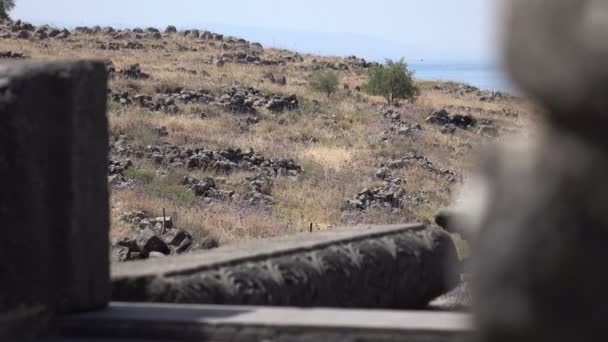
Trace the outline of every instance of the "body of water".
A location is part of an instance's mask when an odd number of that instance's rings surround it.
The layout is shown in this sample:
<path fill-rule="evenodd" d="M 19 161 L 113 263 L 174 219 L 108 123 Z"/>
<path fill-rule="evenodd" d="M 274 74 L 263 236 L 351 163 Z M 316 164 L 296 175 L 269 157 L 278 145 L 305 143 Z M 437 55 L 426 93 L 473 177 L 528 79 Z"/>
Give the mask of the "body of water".
<path fill-rule="evenodd" d="M 466 83 L 485 90 L 494 90 L 514 93 L 513 87 L 509 83 L 505 74 L 499 67 L 489 64 L 443 64 L 418 62 L 409 64 L 409 68 L 414 71 L 416 79 L 451 81 Z"/>

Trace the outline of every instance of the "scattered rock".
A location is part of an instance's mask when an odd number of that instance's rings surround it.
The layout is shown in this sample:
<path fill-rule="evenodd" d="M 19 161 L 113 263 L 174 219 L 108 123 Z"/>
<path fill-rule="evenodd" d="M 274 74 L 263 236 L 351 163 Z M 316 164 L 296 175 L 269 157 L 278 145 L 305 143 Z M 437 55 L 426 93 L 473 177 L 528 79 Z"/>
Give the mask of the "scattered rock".
<path fill-rule="evenodd" d="M 401 115 L 393 110 L 381 110 L 383 116 L 391 121 L 390 131 L 385 131 L 383 134 L 383 140 L 388 140 L 388 138 L 391 134 L 404 135 L 410 135 L 415 134 L 422 131 L 422 127 L 417 123 L 413 124 L 403 122 L 401 119 Z"/>
<path fill-rule="evenodd" d="M 204 198 L 210 200 L 221 200 L 219 201 L 230 200 L 234 195 L 234 191 L 219 190 L 216 185 L 217 184 L 215 179 L 211 177 L 207 177 L 203 180 L 199 180 L 192 177 L 187 176 L 183 179 L 182 184 L 188 187 L 193 191 L 196 196 Z"/>
<path fill-rule="evenodd" d="M 27 58 L 24 54 L 11 51 L 0 51 L 0 59 L 23 59 Z"/>
<path fill-rule="evenodd" d="M 154 160 L 165 165 L 183 165 L 190 169 L 205 170 L 211 170 L 222 173 L 229 173 L 236 170 L 242 170 L 256 172 L 261 172 L 275 176 L 284 176 L 292 178 L 298 178 L 303 172 L 302 168 L 291 159 L 268 159 L 259 153 L 255 152 L 251 149 L 244 151 L 240 149 L 228 148 L 218 151 L 209 150 L 202 148 L 191 148 L 180 146 L 175 146 L 168 143 L 156 146 L 138 147 L 129 146 L 124 140 L 120 140 L 112 144 L 111 148 L 113 153 L 127 157 L 134 155 L 139 158 L 145 158 Z"/>
<path fill-rule="evenodd" d="M 148 227 L 140 231 L 139 235 L 135 239 L 138 249 L 141 253 L 141 256 L 144 258 L 148 257 L 151 252 L 158 252 L 167 255 L 171 253 L 171 251 L 169 247 L 154 229 Z"/>
<path fill-rule="evenodd" d="M 237 63 L 242 64 L 263 66 L 280 65 L 285 65 L 288 61 L 285 59 L 264 59 L 259 56 L 257 51 L 252 50 L 250 51 L 243 51 L 232 53 L 225 53 L 219 56 L 210 56 L 203 61 L 208 64 L 213 64 L 217 66 L 222 66 L 226 63 Z M 225 51 L 231 48 L 227 44 L 223 44 L 222 47 Z"/>
<path fill-rule="evenodd" d="M 447 169 L 443 169 L 436 166 L 429 160 L 425 157 L 414 153 L 410 153 L 400 159 L 394 159 L 387 162 L 385 167 L 389 169 L 398 169 L 412 167 L 419 167 L 429 172 L 438 176 L 446 177 L 450 181 L 456 181 L 456 176 L 457 176 L 455 172 Z"/>
<path fill-rule="evenodd" d="M 129 185 L 131 183 L 124 177 L 124 171 L 132 167 L 132 163 L 129 159 L 125 163 L 118 161 L 110 160 L 108 170 L 108 183 L 112 186 L 117 188 L 121 188 Z"/>
<path fill-rule="evenodd" d="M 273 112 L 279 112 L 287 110 L 297 110 L 299 106 L 298 98 L 294 95 L 286 96 L 279 94 L 263 94 L 257 89 L 250 87 L 233 87 L 226 90 L 225 92 L 215 103 L 221 106 L 225 107 L 234 112 L 240 113 L 255 114 L 257 113 L 256 108 L 265 108 Z"/>
<path fill-rule="evenodd" d="M 444 127 L 447 125 L 453 125 L 463 129 L 467 129 L 473 127 L 477 124 L 477 120 L 473 118 L 470 114 L 450 114 L 444 109 L 433 112 L 429 117 L 427 117 L 425 121 L 431 124 L 440 125 Z"/>
<path fill-rule="evenodd" d="M 245 201 L 251 205 L 257 206 L 260 205 L 268 205 L 273 203 L 274 201 L 271 195 L 273 184 L 272 179 L 266 174 L 261 173 L 251 178 L 247 178 L 248 183 L 248 191 L 244 197 Z"/>
<path fill-rule="evenodd" d="M 217 240 L 207 237 L 202 238 L 197 241 L 188 231 L 174 227 L 173 221 L 171 217 L 164 217 L 164 235 L 163 232 L 163 217 L 153 218 L 149 218 L 141 211 L 129 211 L 120 216 L 120 221 L 129 225 L 136 231 L 134 237 L 121 240 L 112 245 L 111 254 L 111 258 L 113 262 L 121 262 L 125 261 L 149 258 L 160 257 L 171 254 L 180 254 L 215 248 L 219 246 Z"/>
<path fill-rule="evenodd" d="M 403 182 L 399 177 L 390 181 L 386 181 L 383 186 L 369 189 L 365 189 L 357 194 L 354 198 L 347 200 L 342 207 L 342 211 L 362 211 L 371 208 L 376 208 L 395 209 L 401 207 L 405 195 L 405 191 L 399 185 Z"/>
<path fill-rule="evenodd" d="M 129 79 L 136 80 L 145 80 L 150 78 L 150 75 L 146 73 L 142 72 L 141 68 L 140 68 L 139 64 L 132 64 L 134 65 L 130 65 L 127 69 L 120 70 L 120 72 L 119 73 Z"/>
<path fill-rule="evenodd" d="M 133 98 L 134 102 L 138 104 L 140 107 L 145 108 L 151 111 L 161 112 L 171 114 L 177 113 L 179 109 L 175 103 L 175 100 L 171 96 L 161 95 L 163 94 L 158 94 L 154 96 L 144 95 L 138 95 Z"/>

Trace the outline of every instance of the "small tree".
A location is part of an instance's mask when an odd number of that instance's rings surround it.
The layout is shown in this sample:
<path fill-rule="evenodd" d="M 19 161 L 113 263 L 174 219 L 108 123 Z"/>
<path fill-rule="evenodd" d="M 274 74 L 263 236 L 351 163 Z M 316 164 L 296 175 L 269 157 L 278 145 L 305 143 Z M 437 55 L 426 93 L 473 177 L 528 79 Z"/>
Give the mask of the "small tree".
<path fill-rule="evenodd" d="M 339 79 L 337 74 L 333 72 L 329 71 L 324 72 L 317 72 L 312 75 L 311 82 L 311 87 L 316 90 L 322 92 L 326 94 L 328 98 L 338 89 Z"/>
<path fill-rule="evenodd" d="M 414 101 L 419 94 L 419 89 L 415 86 L 412 71 L 408 70 L 407 65 L 403 58 L 396 62 L 387 59 L 385 65 L 374 66 L 369 69 L 368 74 L 368 81 L 364 88 L 369 94 L 383 96 L 387 101 L 389 105 L 398 104 L 400 99 L 404 99 Z"/>
<path fill-rule="evenodd" d="M 7 19 L 9 18 L 8 13 L 10 11 L 14 8 L 15 4 L 15 0 L 0 0 L 0 19 Z"/>

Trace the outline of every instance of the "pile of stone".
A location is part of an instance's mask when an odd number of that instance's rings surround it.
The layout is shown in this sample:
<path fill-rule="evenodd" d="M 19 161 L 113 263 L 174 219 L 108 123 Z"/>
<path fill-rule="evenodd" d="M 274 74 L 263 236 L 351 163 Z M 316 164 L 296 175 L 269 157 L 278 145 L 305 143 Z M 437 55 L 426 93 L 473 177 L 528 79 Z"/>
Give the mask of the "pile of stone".
<path fill-rule="evenodd" d="M 186 186 L 192 190 L 197 197 L 201 197 L 207 202 L 214 200 L 224 201 L 225 200 L 230 200 L 235 195 L 234 191 L 221 190 L 217 188 L 217 183 L 215 179 L 211 177 L 206 177 L 202 181 L 189 176 L 185 176 L 181 183 Z"/>
<path fill-rule="evenodd" d="M 385 131 L 382 136 L 382 140 L 385 141 L 389 140 L 390 135 L 394 134 L 401 135 L 411 135 L 422 131 L 423 130 L 421 125 L 416 123 L 406 123 L 401 120 L 401 115 L 397 112 L 391 109 L 392 110 L 381 110 L 381 112 L 386 119 L 390 120 L 391 124 L 389 131 Z"/>
<path fill-rule="evenodd" d="M 130 41 L 126 43 L 110 42 L 99 42 L 96 47 L 96 49 L 101 50 L 106 50 L 117 51 L 123 49 L 137 50 L 141 50 L 146 49 L 144 45 L 138 42 L 134 41 Z"/>
<path fill-rule="evenodd" d="M 127 186 L 129 182 L 124 175 L 124 171 L 128 169 L 133 166 L 132 162 L 127 159 L 124 163 L 119 161 L 110 160 L 108 170 L 108 182 L 111 186 L 120 188 Z"/>
<path fill-rule="evenodd" d="M 376 175 L 379 178 L 383 179 L 387 176 L 381 176 L 390 174 L 390 170 L 414 167 L 419 167 L 437 176 L 446 177 L 450 181 L 456 181 L 457 176 L 456 172 L 446 169 L 440 168 L 434 165 L 434 163 L 424 156 L 413 153 L 410 153 L 403 157 L 404 158 L 390 160 L 377 170 Z"/>
<path fill-rule="evenodd" d="M 112 101 L 126 106 L 135 103 L 141 107 L 152 111 L 156 111 L 173 114 L 179 111 L 178 103 L 186 104 L 193 103 L 210 103 L 215 100 L 214 96 L 205 90 L 194 91 L 181 88 L 172 89 L 166 90 L 162 93 L 152 95 L 132 95 L 128 92 L 123 92 L 119 93 L 110 90 L 108 94 L 109 97 Z"/>
<path fill-rule="evenodd" d="M 133 103 L 132 99 L 129 93 L 130 92 L 122 92 L 120 93 L 112 91 L 108 88 L 108 96 L 113 102 L 118 103 L 122 105 L 129 105 Z"/>
<path fill-rule="evenodd" d="M 366 189 L 360 192 L 353 198 L 346 201 L 342 207 L 342 211 L 363 211 L 370 208 L 387 209 L 396 209 L 401 207 L 405 197 L 405 192 L 400 185 L 403 181 L 401 178 L 395 178 L 390 181 L 386 181 L 383 186 Z"/>
<path fill-rule="evenodd" d="M 443 82 L 438 84 L 433 87 L 434 90 L 441 91 L 442 93 L 451 94 L 463 95 L 480 92 L 479 88 L 467 84 L 452 82 Z"/>
<path fill-rule="evenodd" d="M 291 111 L 299 108 L 299 102 L 296 95 L 294 94 L 288 96 L 284 96 L 276 94 L 274 94 L 264 100 L 260 101 L 263 107 L 275 113 L 286 111 L 285 110 Z"/>
<path fill-rule="evenodd" d="M 103 35 L 108 36 L 113 39 L 141 39 L 145 38 L 152 39 L 162 39 L 163 35 L 159 31 L 158 29 L 152 28 L 148 28 L 144 30 L 140 28 L 129 29 L 125 29 L 119 30 L 112 27 L 106 27 L 102 28 L 99 26 L 95 26 L 93 27 L 76 27 L 74 31 L 76 33 L 88 35 L 99 34 Z"/>
<path fill-rule="evenodd" d="M 205 170 L 212 170 L 217 172 L 228 173 L 237 170 L 243 170 L 257 172 L 264 172 L 271 175 L 295 178 L 302 174 L 303 170 L 295 161 L 286 159 L 267 159 L 262 154 L 255 152 L 251 149 L 244 151 L 240 149 L 228 148 L 218 151 L 209 150 L 202 148 L 190 148 L 182 146 L 177 146 L 166 143 L 161 145 L 142 147 L 130 147 L 123 138 L 112 145 L 112 151 L 119 155 L 151 159 L 157 163 L 174 167 L 186 167 L 190 169 Z"/>
<path fill-rule="evenodd" d="M 281 60 L 292 63 L 300 63 L 304 62 L 304 58 L 298 53 L 294 53 L 296 54 L 286 55 L 282 55 L 278 58 Z M 290 53 L 292 53 L 291 52 L 287 50 L 283 50 L 283 52 Z"/>
<path fill-rule="evenodd" d="M 60 30 L 56 28 L 52 28 L 47 26 L 44 26 L 40 27 L 34 31 L 34 37 L 41 40 L 49 38 L 62 39 L 68 38 L 71 34 L 67 29 Z"/>
<path fill-rule="evenodd" d="M 271 177 L 266 173 L 259 173 L 258 175 L 246 179 L 248 183 L 248 192 L 245 194 L 244 199 L 248 204 L 255 206 L 272 204 L 274 201 L 271 195 L 273 185 L 273 181 Z"/>
<path fill-rule="evenodd" d="M 26 57 L 24 54 L 11 51 L 0 51 L 0 59 L 25 59 Z"/>
<path fill-rule="evenodd" d="M 174 113 L 178 111 L 177 103 L 189 104 L 190 103 L 202 103 L 216 105 L 227 109 L 235 113 L 257 115 L 257 108 L 264 108 L 273 112 L 280 112 L 288 110 L 296 110 L 299 106 L 299 102 L 296 95 L 267 94 L 263 94 L 257 89 L 250 87 L 233 87 L 226 89 L 223 95 L 216 97 L 207 90 L 189 90 L 178 87 L 178 88 L 165 90 L 161 93 L 154 95 L 139 95 L 133 96 L 127 92 L 118 93 L 110 90 L 108 94 L 111 100 L 122 105 L 129 105 L 135 103 L 144 108 L 154 111 L 159 111 L 169 113 Z M 137 67 L 131 66 L 127 71 L 135 77 L 140 77 L 142 71 Z M 257 122 L 260 118 L 253 118 Z M 125 74 L 125 71 L 120 71 L 121 74 Z"/>
<path fill-rule="evenodd" d="M 350 68 L 348 64 L 344 63 L 334 63 L 327 61 L 320 61 L 316 59 L 314 59 L 313 58 L 311 66 L 307 69 L 316 70 L 314 71 L 321 70 L 327 70 L 329 69 L 337 71 L 348 71 Z"/>
<path fill-rule="evenodd" d="M 33 25 L 19 20 L 14 22 L 10 21 L 5 21 L 0 27 L 0 38 L 7 38 L 28 39 L 33 38 L 41 40 L 52 38 L 57 39 L 66 39 L 71 35 L 70 31 L 66 29 L 58 29 L 46 25 L 44 26 L 36 27 Z"/>
<path fill-rule="evenodd" d="M 467 129 L 473 127 L 477 124 L 477 120 L 469 114 L 451 114 L 444 109 L 443 109 L 432 112 L 430 116 L 426 118 L 426 122 L 428 123 L 442 126 L 442 133 L 451 133 L 455 132 L 456 128 Z"/>
<path fill-rule="evenodd" d="M 192 235 L 185 230 L 174 227 L 172 218 L 168 217 L 148 218 L 142 211 L 133 211 L 125 213 L 121 216 L 120 221 L 131 226 L 137 232 L 133 238 L 126 238 L 119 241 L 114 244 L 111 249 L 111 258 L 113 262 L 119 262 L 144 259 L 155 257 L 163 257 L 167 255 L 174 255 L 206 250 L 218 247 L 218 244 L 216 240 L 209 238 L 196 242 Z"/>
<path fill-rule="evenodd" d="M 128 67 L 128 68 L 120 70 L 119 73 L 125 77 L 129 79 L 136 80 L 145 80 L 150 78 L 150 75 L 142 71 L 139 64 L 133 64 Z"/>
<path fill-rule="evenodd" d="M 365 59 L 356 57 L 357 56 L 349 56 L 344 59 L 346 64 L 353 68 L 366 69 L 378 64 L 379 63 L 371 62 L 367 62 Z"/>
<path fill-rule="evenodd" d="M 162 94 L 158 94 L 153 96 L 147 95 L 138 95 L 133 98 L 134 102 L 138 104 L 141 107 L 147 109 L 151 111 L 161 112 L 171 114 L 177 113 L 179 109 L 175 103 L 173 96 Z"/>
<path fill-rule="evenodd" d="M 210 103 L 216 99 L 209 91 L 204 89 L 198 90 L 191 90 L 185 89 L 181 87 L 176 87 L 178 88 L 167 89 L 163 91 L 163 94 L 168 95 L 176 102 L 185 104 L 194 103 Z"/>
<path fill-rule="evenodd" d="M 225 91 L 225 92 L 220 98 L 216 100 L 216 104 L 226 108 L 234 112 L 241 113 L 254 114 L 257 112 L 256 108 L 264 108 L 273 112 L 281 112 L 287 110 L 296 110 L 300 106 L 296 95 L 287 96 L 279 94 L 263 94 L 257 89 L 250 87 L 231 87 Z"/>
<path fill-rule="evenodd" d="M 254 51 L 239 51 L 241 52 L 229 53 L 225 53 L 217 57 L 210 56 L 204 61 L 208 64 L 214 64 L 220 66 L 226 63 L 235 63 L 251 65 L 264 66 L 285 65 L 287 61 L 283 59 L 265 59 L 259 56 L 258 52 Z M 223 49 L 225 50 L 230 48 L 224 44 Z"/>
<path fill-rule="evenodd" d="M 185 30 L 180 33 L 185 37 L 188 37 L 198 39 L 210 40 L 221 41 L 225 38 L 222 34 L 213 33 L 209 31 L 204 31 L 202 32 L 196 29 L 191 29 L 193 30 Z"/>

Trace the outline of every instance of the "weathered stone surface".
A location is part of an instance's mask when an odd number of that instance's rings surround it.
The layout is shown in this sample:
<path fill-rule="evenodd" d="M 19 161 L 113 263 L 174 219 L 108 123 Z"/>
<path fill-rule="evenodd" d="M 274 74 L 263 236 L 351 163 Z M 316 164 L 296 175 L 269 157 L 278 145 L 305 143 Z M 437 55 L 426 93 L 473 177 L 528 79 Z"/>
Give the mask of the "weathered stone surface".
<path fill-rule="evenodd" d="M 0 175 L 2 186 L 0 193 L 0 214 L 5 228 L 10 230 L 0 238 L 2 242 L 0 272 L 0 315 L 10 321 L 24 312 L 42 313 L 71 312 L 101 308 L 108 303 L 110 293 L 108 257 L 108 192 L 106 179 L 108 139 L 106 115 L 106 72 L 103 63 L 91 62 L 20 62 L 15 64 L 0 66 Z"/>
<path fill-rule="evenodd" d="M 604 16 L 608 9 L 608 3 L 604 1 L 586 0 L 537 0 L 533 1 L 521 0 L 505 1 L 505 17 L 506 25 L 504 41 L 504 59 L 510 75 L 518 87 L 549 110 L 549 117 L 558 120 L 567 120 L 571 128 L 583 126 L 604 137 L 603 126 L 608 118 L 605 110 L 608 106 L 607 88 L 608 72 L 605 62 L 608 56 L 608 46 L 603 43 L 608 33 L 608 27 Z"/>
<path fill-rule="evenodd" d="M 536 145 L 524 149 L 504 148 L 494 152 L 485 162 L 484 179 L 487 184 L 487 209 L 479 218 L 479 233 L 475 240 L 473 284 L 476 316 L 483 341 L 509 340 L 514 341 L 602 341 L 608 339 L 608 333 L 601 317 L 608 315 L 608 303 L 601 295 L 608 286 L 608 276 L 601 272 L 608 254 L 604 244 L 608 239 L 608 224 L 605 217 L 605 205 L 608 201 L 608 184 L 604 179 L 608 171 L 608 159 L 605 148 L 597 146 L 566 132 L 554 131 Z"/>
<path fill-rule="evenodd" d="M 421 225 L 403 226 L 376 227 L 364 226 L 312 234 L 304 234 L 222 247 L 205 253 L 163 258 L 152 262 L 139 261 L 112 265 L 113 300 L 129 301 L 212 304 L 351 307 L 386 308 L 422 308 L 432 299 L 450 290 L 457 282 L 445 268 L 459 262 L 450 236 L 442 230 Z"/>
<path fill-rule="evenodd" d="M 462 221 L 447 217 L 444 221 L 457 223 L 454 228 L 477 233 L 471 237 L 473 244 L 473 266 L 474 311 L 481 341 L 563 342 L 570 341 L 608 341 L 608 334 L 603 317 L 608 316 L 608 300 L 603 296 L 608 286 L 608 275 L 603 271 L 608 253 L 604 242 L 608 240 L 608 222 L 606 214 L 608 199 L 608 183 L 605 178 L 608 171 L 608 140 L 605 133 L 607 115 L 608 48 L 603 42 L 608 33 L 605 16 L 608 10 L 608 2 L 588 0 L 508 0 L 506 7 L 505 61 L 517 86 L 543 107 L 546 117 L 543 135 L 523 146 L 512 144 L 490 151 L 482 164 L 481 181 L 484 198 L 483 205 L 469 207 L 473 220 Z"/>
<path fill-rule="evenodd" d="M 61 336 L 80 341 L 96 340 L 100 338 L 115 341 L 130 339 L 140 341 L 148 340 L 175 341 L 296 342 L 322 341 L 327 342 L 428 342 L 469 341 L 472 333 L 470 316 L 460 313 L 446 313 L 415 311 L 373 311 L 330 309 L 313 309 L 223 306 L 113 303 L 109 309 L 99 312 L 75 315 L 62 318 L 59 322 Z M 64 341 L 60 339 L 54 342 Z"/>

